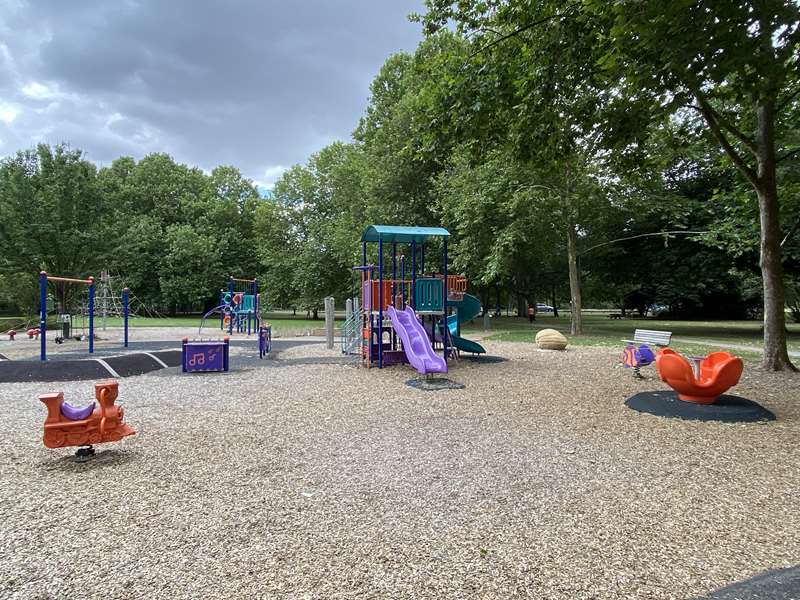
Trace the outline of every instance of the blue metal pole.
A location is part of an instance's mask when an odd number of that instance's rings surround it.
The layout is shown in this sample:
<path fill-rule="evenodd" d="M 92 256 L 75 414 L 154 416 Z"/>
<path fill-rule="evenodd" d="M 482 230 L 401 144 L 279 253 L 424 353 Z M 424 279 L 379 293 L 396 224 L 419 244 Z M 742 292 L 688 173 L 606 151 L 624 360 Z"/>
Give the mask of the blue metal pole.
<path fill-rule="evenodd" d="M 393 240 L 392 245 L 392 274 L 391 295 L 391 303 L 393 307 L 395 304 L 397 291 L 396 286 L 397 276 L 397 259 L 396 254 L 397 244 Z M 393 328 L 391 335 L 391 349 L 396 351 L 396 333 Z"/>
<path fill-rule="evenodd" d="M 422 244 L 420 254 L 421 252 L 420 261 L 420 272 L 422 276 L 424 276 L 425 270 L 425 248 L 424 241 Z"/>
<path fill-rule="evenodd" d="M 41 271 L 39 275 L 40 285 L 40 321 L 39 325 L 40 333 L 40 361 L 46 361 L 46 301 L 47 279 L 47 274 L 45 271 Z"/>
<path fill-rule="evenodd" d="M 124 347 L 127 348 L 128 346 L 129 307 L 129 290 L 126 286 L 122 291 L 123 310 L 124 324 Z"/>
<path fill-rule="evenodd" d="M 89 286 L 89 305 L 88 309 L 89 313 L 89 353 L 92 354 L 94 350 L 94 307 L 95 289 L 94 278 L 89 276 L 90 285 Z"/>
<path fill-rule="evenodd" d="M 405 260 L 404 255 L 400 255 L 401 273 L 401 305 L 403 309 L 405 309 L 406 303 L 406 295 L 405 272 Z"/>
<path fill-rule="evenodd" d="M 416 271 L 416 260 L 417 250 L 416 241 L 412 241 L 411 247 L 412 257 L 412 280 L 410 292 L 410 302 L 412 309 L 415 309 L 415 305 Z"/>
<path fill-rule="evenodd" d="M 392 242 L 392 284 L 391 288 L 392 292 L 392 301 L 393 305 L 396 295 L 396 281 L 397 267 L 396 252 L 397 246 L 396 242 Z"/>
<path fill-rule="evenodd" d="M 445 361 L 447 360 L 448 350 L 448 335 L 449 331 L 447 322 L 448 310 L 448 265 L 448 245 L 447 238 L 444 238 L 442 264 L 444 278 L 443 307 L 443 323 L 444 327 L 443 334 L 443 354 Z"/>
<path fill-rule="evenodd" d="M 231 309 L 229 323 L 229 330 L 228 332 L 230 336 L 233 332 L 233 323 L 235 315 L 234 308 L 233 300 L 234 290 L 234 283 L 233 278 L 231 275 L 229 279 L 228 290 L 231 297 Z"/>
<path fill-rule="evenodd" d="M 253 331 L 255 332 L 260 325 L 259 318 L 259 295 L 258 291 L 257 278 L 254 278 L 253 283 L 253 296 L 254 294 L 253 303 Z"/>
<path fill-rule="evenodd" d="M 383 245 L 382 238 L 379 237 L 378 244 L 378 263 L 379 275 L 378 280 L 379 284 L 378 297 L 379 302 L 378 313 L 378 364 L 379 368 L 383 368 L 383 342 L 382 344 L 383 314 Z"/>

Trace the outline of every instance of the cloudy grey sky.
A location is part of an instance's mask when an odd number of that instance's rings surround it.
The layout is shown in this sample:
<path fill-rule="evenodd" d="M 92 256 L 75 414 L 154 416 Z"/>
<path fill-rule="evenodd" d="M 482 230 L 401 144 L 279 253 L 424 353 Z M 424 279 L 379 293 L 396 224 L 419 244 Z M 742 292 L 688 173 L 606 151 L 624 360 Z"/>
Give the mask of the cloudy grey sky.
<path fill-rule="evenodd" d="M 271 185 L 286 166 L 299 162 L 334 139 L 347 139 L 366 105 L 369 83 L 390 53 L 414 49 L 421 38 L 419 25 L 406 20 L 409 13 L 422 10 L 422 0 L 86 0 L 0 0 L 0 157 L 42 142 L 55 143 L 66 141 L 86 152 L 88 158 L 102 165 L 123 154 L 139 158 L 150 152 L 167 152 L 177 160 L 207 169 L 230 163 L 261 185 Z"/>

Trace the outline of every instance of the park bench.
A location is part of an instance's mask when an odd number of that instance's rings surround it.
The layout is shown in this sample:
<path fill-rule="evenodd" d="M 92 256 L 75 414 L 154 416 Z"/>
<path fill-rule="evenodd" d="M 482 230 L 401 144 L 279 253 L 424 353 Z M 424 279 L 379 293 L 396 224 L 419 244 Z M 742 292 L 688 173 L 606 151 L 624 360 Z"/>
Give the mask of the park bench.
<path fill-rule="evenodd" d="M 654 330 L 636 329 L 634 333 L 633 340 L 623 340 L 626 344 L 626 348 L 623 350 L 622 361 L 625 366 L 633 368 L 635 377 L 641 377 L 639 370 L 641 366 L 645 366 L 652 363 L 655 359 L 654 353 L 650 350 L 649 345 L 661 347 L 669 346 L 671 339 L 672 332 Z"/>

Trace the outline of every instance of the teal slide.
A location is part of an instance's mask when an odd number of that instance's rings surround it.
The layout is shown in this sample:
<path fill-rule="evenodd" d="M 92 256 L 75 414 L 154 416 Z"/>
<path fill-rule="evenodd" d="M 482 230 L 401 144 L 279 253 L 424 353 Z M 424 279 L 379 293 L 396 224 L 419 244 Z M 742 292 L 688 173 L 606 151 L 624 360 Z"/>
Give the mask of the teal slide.
<path fill-rule="evenodd" d="M 451 339 L 453 344 L 458 350 L 475 354 L 482 354 L 486 352 L 484 348 L 476 342 L 460 337 L 460 325 L 473 319 L 481 313 L 481 303 L 477 297 L 465 293 L 462 300 L 458 302 L 448 301 L 448 306 L 456 309 L 457 313 L 448 317 L 447 321 Z"/>

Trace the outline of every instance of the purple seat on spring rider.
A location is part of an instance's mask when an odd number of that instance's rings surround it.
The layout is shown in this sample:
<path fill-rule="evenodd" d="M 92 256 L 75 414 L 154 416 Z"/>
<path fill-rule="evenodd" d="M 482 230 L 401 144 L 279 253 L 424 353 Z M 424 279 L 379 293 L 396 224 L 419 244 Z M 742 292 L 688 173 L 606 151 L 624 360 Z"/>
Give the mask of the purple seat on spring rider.
<path fill-rule="evenodd" d="M 63 402 L 60 407 L 61 413 L 66 419 L 74 421 L 87 419 L 92 413 L 95 405 L 94 402 L 84 407 L 75 407 L 65 402 Z"/>

